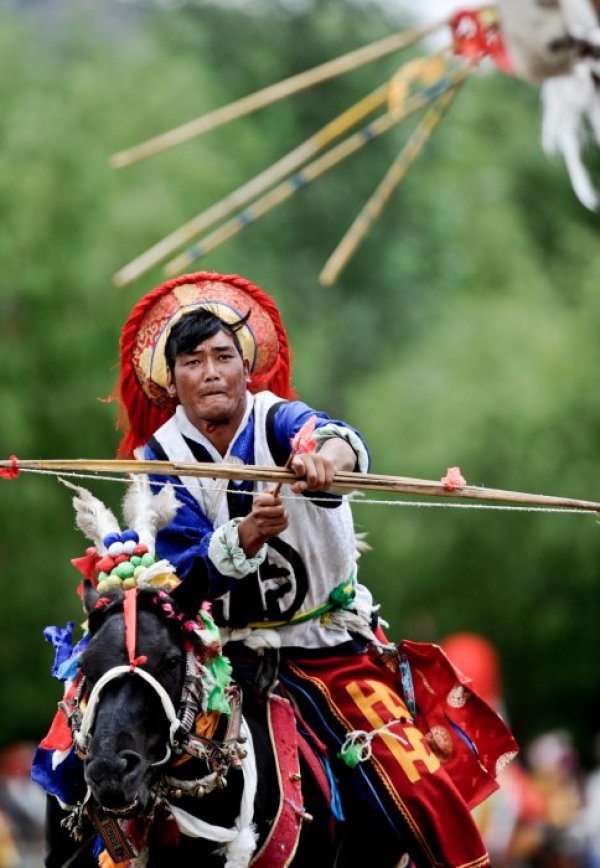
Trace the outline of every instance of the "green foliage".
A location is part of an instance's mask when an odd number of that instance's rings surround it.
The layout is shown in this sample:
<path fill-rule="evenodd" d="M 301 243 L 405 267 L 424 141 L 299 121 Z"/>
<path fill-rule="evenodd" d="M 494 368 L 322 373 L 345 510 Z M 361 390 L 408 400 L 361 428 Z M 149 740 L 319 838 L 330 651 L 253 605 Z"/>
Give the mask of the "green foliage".
<path fill-rule="evenodd" d="M 410 124 L 377 141 L 210 256 L 197 267 L 241 272 L 272 293 L 282 309 L 294 349 L 296 386 L 305 399 L 357 424 L 371 444 L 374 471 L 437 478 L 457 463 L 470 483 L 595 499 L 599 490 L 596 455 L 600 418 L 595 389 L 599 361 L 600 302 L 595 267 L 598 221 L 575 201 L 561 164 L 544 158 L 538 144 L 539 114 L 535 90 L 517 80 L 490 73 L 473 79 L 339 281 L 326 291 L 316 281 L 323 263 L 406 139 Z M 106 167 L 109 154 L 164 131 L 220 105 L 390 33 L 390 22 L 370 7 L 320 0 L 293 15 L 275 2 L 263 3 L 256 15 L 202 4 L 165 11 L 108 4 L 57 17 L 0 12 L 0 47 L 2 274 L 0 278 L 0 454 L 27 457 L 111 457 L 117 445 L 113 407 L 96 399 L 109 395 L 115 383 L 120 327 L 133 303 L 162 278 L 159 268 L 123 292 L 111 288 L 110 275 L 134 256 L 277 159 L 390 75 L 401 60 L 385 59 L 117 174 Z M 357 503 L 356 516 L 374 549 L 363 557 L 362 573 L 381 599 L 394 636 L 436 641 L 452 630 L 475 630 L 490 636 L 501 652 L 510 715 L 522 739 L 553 725 L 571 726 L 585 745 L 598 720 L 598 677 L 594 654 L 598 618 L 597 531 L 593 517 L 372 506 Z M 26 476 L 0 484 L 4 603 L 0 612 L 1 740 L 42 735 L 60 690 L 47 676 L 52 654 L 40 637 L 43 625 L 81 619 L 70 560 L 87 545 L 74 530 L 69 494 L 52 478 Z M 93 491 L 117 508 L 121 487 L 99 482 Z"/>

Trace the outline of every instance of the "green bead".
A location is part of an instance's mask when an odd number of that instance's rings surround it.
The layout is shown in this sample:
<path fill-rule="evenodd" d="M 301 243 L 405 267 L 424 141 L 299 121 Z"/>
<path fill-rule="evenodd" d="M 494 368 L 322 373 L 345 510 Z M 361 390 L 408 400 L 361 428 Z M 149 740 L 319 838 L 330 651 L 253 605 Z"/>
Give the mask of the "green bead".
<path fill-rule="evenodd" d="M 103 571 L 98 574 L 98 583 L 104 582 L 108 577 L 108 574 Z"/>
<path fill-rule="evenodd" d="M 122 579 L 126 579 L 132 577 L 134 574 L 135 567 L 129 562 L 122 562 L 115 567 L 112 572 L 115 575 Z"/>
<path fill-rule="evenodd" d="M 139 555 L 134 555 L 130 557 L 130 563 L 135 567 L 139 567 L 142 563 L 142 559 Z"/>
<path fill-rule="evenodd" d="M 155 563 L 155 559 L 153 555 L 149 553 L 145 553 L 141 558 L 141 564 L 145 567 L 150 567 Z"/>

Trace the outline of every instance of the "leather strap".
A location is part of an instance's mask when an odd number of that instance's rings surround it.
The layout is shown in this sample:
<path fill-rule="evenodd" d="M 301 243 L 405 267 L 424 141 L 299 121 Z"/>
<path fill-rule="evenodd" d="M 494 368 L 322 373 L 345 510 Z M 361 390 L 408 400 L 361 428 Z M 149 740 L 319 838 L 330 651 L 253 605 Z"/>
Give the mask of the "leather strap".
<path fill-rule="evenodd" d="M 294 709 L 287 700 L 275 695 L 270 695 L 267 705 L 267 717 L 269 734 L 276 761 L 280 795 L 280 806 L 271 829 L 263 845 L 253 858 L 250 864 L 255 868 L 287 868 L 291 863 L 296 852 L 305 813 L 302 794 L 299 762 L 298 741 Z"/>
<path fill-rule="evenodd" d="M 124 832 L 117 818 L 107 815 L 100 808 L 89 808 L 88 811 L 94 825 L 102 838 L 105 848 L 112 860 L 116 864 L 123 863 L 136 857 L 136 853 L 133 849 L 127 836 Z"/>

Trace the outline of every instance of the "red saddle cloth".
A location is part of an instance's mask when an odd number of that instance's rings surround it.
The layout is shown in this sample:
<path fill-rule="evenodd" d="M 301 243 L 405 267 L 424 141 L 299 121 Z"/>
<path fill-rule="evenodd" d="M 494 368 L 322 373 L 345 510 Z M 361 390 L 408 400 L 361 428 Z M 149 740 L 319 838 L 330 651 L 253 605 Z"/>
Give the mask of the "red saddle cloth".
<path fill-rule="evenodd" d="M 517 754 L 518 747 L 509 729 L 502 719 L 472 688 L 470 679 L 454 666 L 445 653 L 438 645 L 405 640 L 398 645 L 398 653 L 406 655 L 411 667 L 417 710 L 415 724 L 425 735 L 427 743 L 440 760 L 469 807 L 473 808 L 498 789 L 497 776 Z"/>
<path fill-rule="evenodd" d="M 470 809 L 497 789 L 496 774 L 516 753 L 517 747 L 507 727 L 495 712 L 471 690 L 469 680 L 454 667 L 441 648 L 435 645 L 406 641 L 389 653 L 381 655 L 373 649 L 363 654 L 342 656 L 332 659 L 295 659 L 287 664 L 292 674 L 321 706 L 330 709 L 329 725 L 336 728 L 342 740 L 349 734 L 377 734 L 370 739 L 369 760 L 360 762 L 360 774 L 367 777 L 380 802 L 396 821 L 401 834 L 410 836 L 410 846 L 422 863 L 441 868 L 483 868 L 491 863 Z M 409 661 L 417 713 L 413 716 L 406 690 L 402 693 L 400 663 L 403 655 Z M 356 767 L 351 773 L 360 775 Z"/>

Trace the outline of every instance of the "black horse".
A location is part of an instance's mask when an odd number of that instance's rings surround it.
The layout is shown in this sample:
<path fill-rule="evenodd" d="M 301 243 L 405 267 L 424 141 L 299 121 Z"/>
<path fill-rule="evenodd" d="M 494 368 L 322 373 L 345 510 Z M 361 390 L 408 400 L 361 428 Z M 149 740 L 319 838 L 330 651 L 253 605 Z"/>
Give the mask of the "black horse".
<path fill-rule="evenodd" d="M 259 852 L 268 839 L 278 833 L 276 821 L 286 800 L 291 804 L 298 831 L 292 865 L 331 868 L 337 862 L 335 837 L 327 798 L 300 754 L 300 774 L 290 775 L 298 800 L 286 797 L 265 724 L 267 698 L 246 685 L 243 719 L 232 690 L 233 714 L 223 714 L 211 735 L 194 735 L 194 726 L 203 698 L 190 624 L 194 624 L 202 601 L 193 583 L 185 582 L 169 593 L 144 587 L 128 592 L 114 588 L 101 595 L 86 581 L 83 601 L 89 617 L 90 642 L 80 660 L 81 686 L 69 712 L 81 760 L 81 800 L 67 812 L 53 798 L 49 798 L 46 866 L 50 868 L 89 868 L 99 863 L 93 849 L 100 833 L 115 863 L 141 854 L 147 868 L 178 865 L 226 866 L 244 868 L 252 851 Z M 132 636 L 131 604 L 136 629 Z M 78 703 L 86 695 L 87 709 Z"/>

